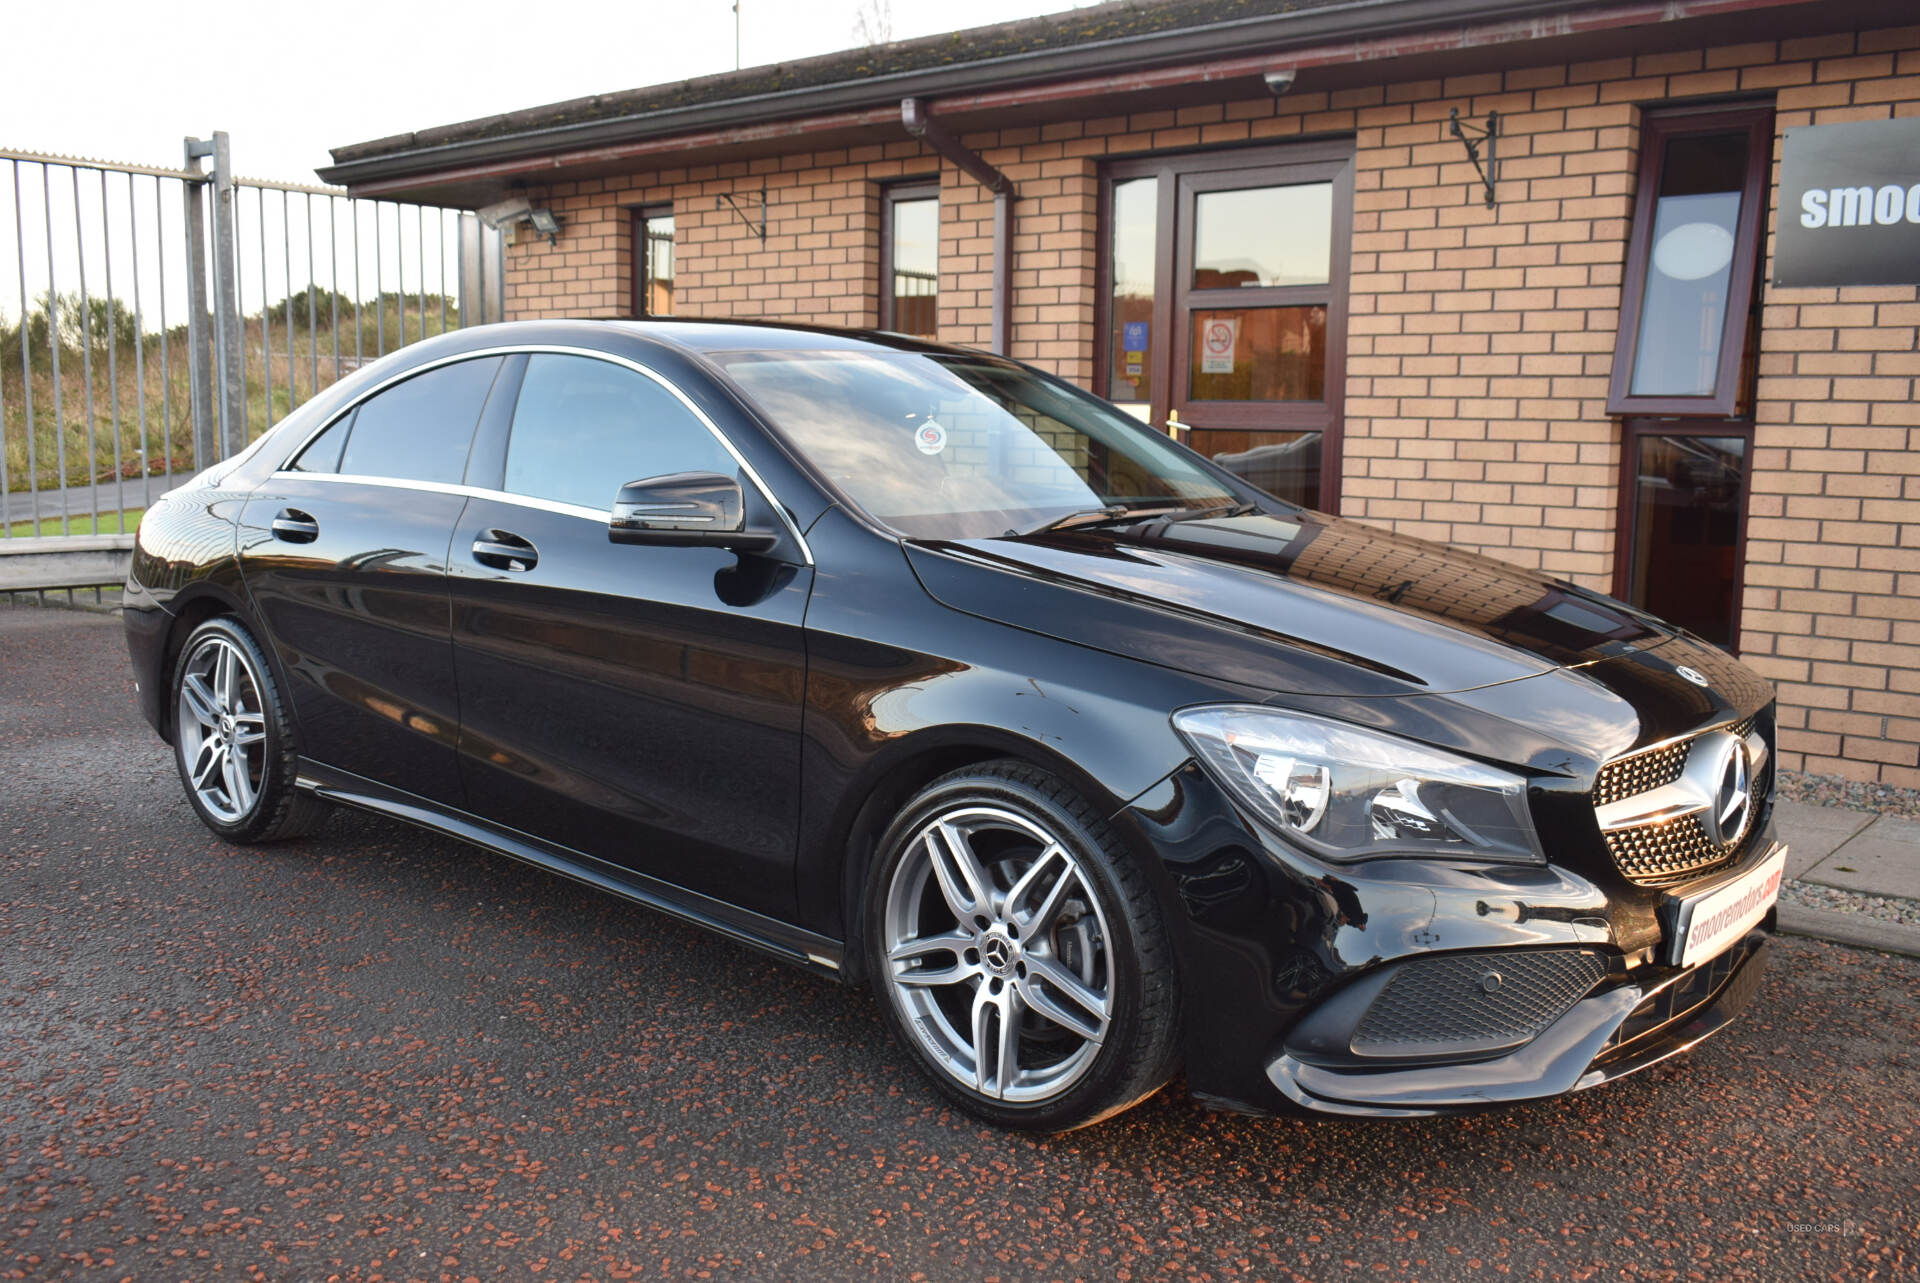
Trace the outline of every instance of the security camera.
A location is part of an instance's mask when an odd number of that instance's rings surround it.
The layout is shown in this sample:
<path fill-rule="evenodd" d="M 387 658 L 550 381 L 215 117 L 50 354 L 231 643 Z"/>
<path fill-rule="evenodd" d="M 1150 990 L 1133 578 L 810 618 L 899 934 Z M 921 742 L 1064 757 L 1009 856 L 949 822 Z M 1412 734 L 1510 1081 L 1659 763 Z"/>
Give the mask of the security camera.
<path fill-rule="evenodd" d="M 1293 87 L 1297 73 L 1295 69 L 1290 68 L 1264 72 L 1263 79 L 1268 91 L 1275 96 L 1285 95 Z"/>
<path fill-rule="evenodd" d="M 476 212 L 480 220 L 489 228 L 498 229 L 530 219 L 532 211 L 530 203 L 525 197 L 515 197 L 479 208 Z"/>

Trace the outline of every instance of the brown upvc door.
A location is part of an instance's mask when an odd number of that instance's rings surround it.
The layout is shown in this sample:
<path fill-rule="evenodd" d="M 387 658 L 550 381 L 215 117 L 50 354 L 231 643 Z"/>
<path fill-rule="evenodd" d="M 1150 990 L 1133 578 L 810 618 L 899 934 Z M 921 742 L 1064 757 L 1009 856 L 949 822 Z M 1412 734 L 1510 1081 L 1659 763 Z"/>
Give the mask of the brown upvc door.
<path fill-rule="evenodd" d="M 1352 198 L 1352 145 L 1339 141 L 1123 161 L 1108 166 L 1104 185 L 1101 392 L 1161 425 L 1171 425 L 1190 446 L 1282 498 L 1328 510 L 1336 510 Z M 1152 218 L 1152 266 L 1145 266 L 1148 217 Z"/>

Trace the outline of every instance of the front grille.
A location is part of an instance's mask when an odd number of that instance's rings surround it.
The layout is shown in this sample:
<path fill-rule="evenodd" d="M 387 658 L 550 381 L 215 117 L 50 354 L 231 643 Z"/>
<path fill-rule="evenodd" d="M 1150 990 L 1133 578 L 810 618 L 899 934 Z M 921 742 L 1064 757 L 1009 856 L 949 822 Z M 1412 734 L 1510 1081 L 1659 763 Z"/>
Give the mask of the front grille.
<path fill-rule="evenodd" d="M 1773 760 L 1770 743 L 1766 761 L 1753 780 L 1755 816 L 1744 842 L 1730 849 L 1717 846 L 1708 837 L 1697 814 L 1666 822 L 1603 832 L 1614 863 L 1625 876 L 1641 885 L 1664 886 L 1701 876 L 1734 861 L 1763 824 L 1772 788 Z M 1593 795 L 1594 805 L 1602 806 L 1648 792 L 1679 779 L 1694 741 L 1690 739 L 1617 759 L 1600 768 Z M 1747 718 L 1725 729 L 1744 739 L 1755 728 L 1756 718 Z"/>
<path fill-rule="evenodd" d="M 1371 1056 L 1460 1055 L 1495 1051 L 1529 1041 L 1593 988 L 1605 974 L 1606 964 L 1599 954 L 1581 949 L 1550 949 L 1519 952 L 1464 954 L 1413 960 L 1403 964 L 1369 1006 L 1350 1043 L 1354 1053 Z"/>

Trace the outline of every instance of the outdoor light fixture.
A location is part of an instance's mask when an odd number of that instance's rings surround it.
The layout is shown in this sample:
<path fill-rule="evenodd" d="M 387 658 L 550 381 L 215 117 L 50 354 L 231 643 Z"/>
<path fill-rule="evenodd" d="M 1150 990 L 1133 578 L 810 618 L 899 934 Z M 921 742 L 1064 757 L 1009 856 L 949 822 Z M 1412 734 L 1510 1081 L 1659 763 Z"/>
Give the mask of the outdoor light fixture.
<path fill-rule="evenodd" d="M 523 197 L 513 197 L 478 209 L 476 213 L 480 220 L 490 228 L 498 230 L 528 218 L 531 213 L 530 201 Z"/>
<path fill-rule="evenodd" d="M 530 201 L 524 197 L 514 197 L 477 209 L 476 214 L 485 225 L 496 230 L 504 229 L 524 222 L 531 223 L 536 233 L 547 237 L 551 245 L 557 243 L 557 236 L 562 220 L 549 209 L 532 207 Z"/>

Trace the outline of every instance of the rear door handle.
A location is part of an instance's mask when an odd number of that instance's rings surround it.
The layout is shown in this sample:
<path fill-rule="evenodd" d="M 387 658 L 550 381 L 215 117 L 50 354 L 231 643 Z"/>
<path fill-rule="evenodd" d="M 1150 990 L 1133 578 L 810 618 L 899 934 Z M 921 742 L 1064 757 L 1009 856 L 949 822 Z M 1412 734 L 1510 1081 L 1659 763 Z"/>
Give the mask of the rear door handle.
<path fill-rule="evenodd" d="M 490 528 L 472 543 L 472 553 L 476 561 L 493 568 L 515 572 L 523 572 L 534 567 L 538 561 L 537 549 L 529 540 L 510 532 Z"/>
<path fill-rule="evenodd" d="M 297 509 L 285 508 L 280 511 L 271 522 L 271 532 L 276 538 L 293 543 L 311 543 L 319 537 L 319 525 L 309 514 Z"/>

